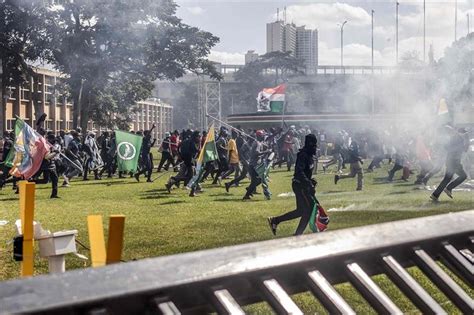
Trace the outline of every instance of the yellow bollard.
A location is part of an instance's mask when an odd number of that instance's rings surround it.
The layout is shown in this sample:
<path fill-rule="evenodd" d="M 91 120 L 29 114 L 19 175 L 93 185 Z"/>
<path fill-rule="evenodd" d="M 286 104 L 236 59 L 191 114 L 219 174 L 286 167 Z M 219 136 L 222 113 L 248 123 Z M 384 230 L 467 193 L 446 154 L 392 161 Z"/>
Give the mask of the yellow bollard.
<path fill-rule="evenodd" d="M 109 230 L 107 250 L 106 260 L 107 264 L 110 264 L 120 262 L 122 253 L 123 243 L 124 230 L 125 216 L 123 215 L 112 215 L 109 219 Z"/>
<path fill-rule="evenodd" d="M 92 267 L 98 267 L 106 265 L 106 253 L 104 236 L 102 219 L 102 215 L 90 215 L 87 217 L 88 225 L 89 238 L 91 257 L 92 263 Z"/>
<path fill-rule="evenodd" d="M 21 263 L 21 276 L 32 276 L 34 271 L 34 229 L 33 225 L 35 201 L 35 183 L 24 181 L 19 181 L 19 192 L 21 228 L 23 236 L 23 259 Z"/>

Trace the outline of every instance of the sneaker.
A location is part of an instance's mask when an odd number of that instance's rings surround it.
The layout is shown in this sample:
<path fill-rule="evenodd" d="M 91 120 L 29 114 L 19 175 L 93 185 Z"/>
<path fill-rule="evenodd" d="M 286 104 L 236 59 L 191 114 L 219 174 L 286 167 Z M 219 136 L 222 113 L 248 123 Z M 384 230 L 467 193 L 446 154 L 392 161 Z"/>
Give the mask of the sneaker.
<path fill-rule="evenodd" d="M 242 200 L 244 201 L 247 200 L 251 200 L 251 197 L 247 195 L 245 195 Z"/>
<path fill-rule="evenodd" d="M 431 193 L 430 198 L 434 203 L 438 203 L 439 201 L 438 197 L 437 197 L 432 194 Z"/>
<path fill-rule="evenodd" d="M 189 197 L 195 197 L 196 195 L 195 191 L 193 190 L 192 189 L 189 195 Z"/>
<path fill-rule="evenodd" d="M 51 194 L 50 199 L 60 199 L 60 197 L 56 195 L 52 195 Z"/>
<path fill-rule="evenodd" d="M 453 199 L 452 192 L 452 191 L 447 189 L 446 187 L 444 190 L 444 191 L 448 196 L 449 198 Z"/>
<path fill-rule="evenodd" d="M 265 199 L 267 200 L 271 200 L 271 195 L 265 195 Z"/>
<path fill-rule="evenodd" d="M 269 217 L 268 216 L 267 221 L 274 236 L 276 236 L 277 224 L 274 223 L 274 217 Z"/>
<path fill-rule="evenodd" d="M 229 193 L 229 189 L 231 185 L 229 183 L 225 183 L 225 189 L 227 193 Z"/>
<path fill-rule="evenodd" d="M 169 194 L 170 192 L 171 194 L 171 190 L 172 184 L 171 186 L 168 182 L 166 185 L 165 183 L 165 187 Z"/>
<path fill-rule="evenodd" d="M 135 178 L 137 182 L 140 182 L 139 177 L 140 176 L 138 173 L 134 175 Z"/>
<path fill-rule="evenodd" d="M 337 184 L 340 178 L 340 176 L 339 175 L 335 175 L 334 180 L 334 184 Z"/>

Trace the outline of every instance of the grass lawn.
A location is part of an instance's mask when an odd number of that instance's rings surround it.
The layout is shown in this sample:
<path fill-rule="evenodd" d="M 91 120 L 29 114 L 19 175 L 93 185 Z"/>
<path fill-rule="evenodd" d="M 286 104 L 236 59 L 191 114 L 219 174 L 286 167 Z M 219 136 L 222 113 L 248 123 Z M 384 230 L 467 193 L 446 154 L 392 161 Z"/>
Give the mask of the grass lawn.
<path fill-rule="evenodd" d="M 43 227 L 52 231 L 75 229 L 79 230 L 78 239 L 88 245 L 86 218 L 88 214 L 103 214 L 104 225 L 108 225 L 107 215 L 122 214 L 126 215 L 124 260 L 139 259 L 264 240 L 273 238 L 265 219 L 293 209 L 295 205 L 294 197 L 277 197 L 282 193 L 291 192 L 291 173 L 278 169 L 271 172 L 271 188 L 273 199 L 267 202 L 262 195 L 255 195 L 252 201 L 241 202 L 248 180 L 240 187 L 231 189 L 230 193 L 226 193 L 224 187 L 203 184 L 204 193 L 194 198 L 189 198 L 187 190 L 175 189 L 170 195 L 164 190 L 164 185 L 171 173 L 165 175 L 152 183 L 136 182 L 134 178 L 93 181 L 84 182 L 75 180 L 69 188 L 60 188 L 59 194 L 61 199 L 49 200 L 50 185 L 37 185 L 35 218 Z M 395 181 L 389 184 L 384 181 L 388 165 L 372 173 L 365 174 L 364 191 L 355 191 L 356 184 L 355 179 L 345 179 L 334 185 L 334 175 L 318 174 L 318 198 L 326 209 L 337 208 L 344 211 L 329 211 L 331 219 L 330 230 L 470 209 L 474 208 L 473 192 L 455 192 L 453 201 L 443 194 L 439 205 L 428 202 L 430 192 L 416 189 L 412 182 Z M 11 244 L 6 244 L 14 235 L 14 222 L 19 216 L 18 199 L 9 186 L 0 192 L 0 220 L 10 221 L 7 225 L 0 226 L 0 281 L 18 277 L 19 263 L 12 261 Z M 348 283 L 336 286 L 359 313 L 370 313 L 371 309 Z M 404 312 L 417 313 L 416 308 L 381 275 L 375 280 L 394 297 Z M 417 269 L 410 270 L 450 312 L 456 312 L 454 308 Z M 308 294 L 300 294 L 294 298 L 306 313 L 324 311 Z M 298 222 L 296 221 L 279 225 L 277 238 L 292 236 Z M 71 255 L 67 259 L 67 269 L 82 268 L 90 265 Z M 36 257 L 35 268 L 37 274 L 47 273 L 47 261 Z M 259 305 L 246 308 L 251 313 L 269 313 L 269 307 Z M 88 252 L 78 246 L 79 252 L 89 257 Z M 435 177 L 430 184 L 437 184 L 440 179 Z M 465 286 L 471 297 L 474 291 Z"/>

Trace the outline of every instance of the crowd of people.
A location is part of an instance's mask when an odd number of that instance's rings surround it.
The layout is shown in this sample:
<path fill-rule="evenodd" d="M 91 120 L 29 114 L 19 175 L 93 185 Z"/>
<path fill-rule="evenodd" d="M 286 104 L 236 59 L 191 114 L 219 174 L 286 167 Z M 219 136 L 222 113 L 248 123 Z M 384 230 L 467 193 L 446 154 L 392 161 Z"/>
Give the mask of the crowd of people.
<path fill-rule="evenodd" d="M 268 219 L 273 232 L 279 223 L 302 215 L 302 224 L 306 226 L 308 215 L 307 210 L 314 206 L 310 197 L 314 194 L 317 182 L 311 176 L 317 172 L 317 164 L 321 161 L 323 173 L 334 167 L 334 185 L 343 180 L 356 177 L 356 191 L 364 188 L 364 160 L 371 161 L 365 171 L 371 172 L 385 161 L 391 165 L 386 180 L 393 181 L 397 172 L 401 172 L 401 180 L 407 181 L 419 169 L 413 184 L 426 186 L 430 179 L 445 167 L 445 177 L 430 196 L 433 201 L 437 202 L 442 192 L 452 199 L 452 190 L 467 178 L 461 159 L 469 144 L 467 131 L 447 125 L 434 137 L 429 131 L 414 133 L 399 133 L 389 130 L 379 133 L 372 131 L 350 133 L 344 130 L 331 134 L 309 128 L 309 126 L 247 130 L 241 128 L 224 125 L 214 135 L 217 156 L 203 165 L 203 172 L 197 182 L 192 180 L 196 175 L 196 160 L 200 151 L 204 147 L 207 136 L 206 131 L 187 130 L 167 132 L 158 145 L 161 158 L 158 165 L 154 168 L 152 148 L 157 144 L 157 139 L 152 139 L 152 129 L 135 133 L 143 138 L 137 171 L 125 174 L 117 170 L 117 146 L 114 132 L 104 132 L 99 135 L 78 129 L 67 132 L 62 131 L 57 135 L 39 128 L 38 132 L 50 143 L 50 152 L 46 155 L 39 171 L 28 180 L 38 183 L 52 183 L 51 198 L 58 198 L 58 185 L 62 176 L 62 187 L 70 187 L 72 178 L 79 177 L 87 181 L 92 173 L 94 179 L 131 176 L 138 181 L 143 174 L 148 182 L 152 182 L 152 172 L 174 171 L 175 175 L 171 176 L 165 186 L 168 192 L 182 184 L 190 190 L 190 197 L 202 192 L 200 183 L 211 179 L 214 185 L 226 181 L 223 186 L 228 193 L 232 187 L 240 186 L 243 179 L 250 179 L 242 200 L 252 199 L 261 185 L 265 199 L 271 199 L 268 175 L 271 168 L 284 166 L 288 172 L 294 170 L 292 185 L 297 201 L 297 209 L 289 215 Z M 17 190 L 17 177 L 11 175 L 8 166 L 3 163 L 0 173 L 0 188 L 11 182 L 13 189 Z M 14 141 L 14 133 L 5 132 L 3 139 L 2 161 L 5 161 Z M 300 226 L 295 234 L 303 233 Z M 458 178 L 451 181 L 456 173 Z"/>

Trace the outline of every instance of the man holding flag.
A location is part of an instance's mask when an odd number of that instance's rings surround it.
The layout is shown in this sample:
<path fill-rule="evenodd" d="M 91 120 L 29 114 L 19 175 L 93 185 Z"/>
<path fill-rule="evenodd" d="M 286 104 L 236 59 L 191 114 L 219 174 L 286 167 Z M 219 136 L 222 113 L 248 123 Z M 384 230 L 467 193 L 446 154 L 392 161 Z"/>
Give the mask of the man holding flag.
<path fill-rule="evenodd" d="M 116 130 L 115 133 L 116 137 L 117 163 L 119 172 L 127 173 L 131 172 L 134 173 L 137 171 L 138 165 L 142 144 L 142 138 L 141 136 L 130 133 L 124 131 Z"/>
<path fill-rule="evenodd" d="M 212 124 L 207 134 L 206 139 L 199 153 L 196 163 L 196 174 L 187 185 L 191 188 L 190 197 L 194 197 L 196 192 L 199 188 L 199 184 L 203 176 L 204 172 L 204 165 L 209 162 L 218 160 L 218 155 L 215 142 L 215 135 L 214 124 Z"/>
<path fill-rule="evenodd" d="M 13 144 L 14 152 L 11 163 L 12 166 L 10 172 L 13 176 L 27 180 L 37 173 L 40 168 L 44 158 L 50 150 L 50 146 L 42 136 L 22 120 L 17 117 L 15 124 L 15 139 Z"/>
<path fill-rule="evenodd" d="M 278 217 L 269 217 L 268 220 L 272 233 L 276 235 L 277 226 L 282 222 L 300 218 L 300 221 L 294 235 L 302 235 L 310 220 L 314 215 L 314 222 L 310 222 L 313 231 L 322 231 L 326 229 L 329 219 L 323 209 L 319 205 L 315 197 L 315 191 L 317 183 L 312 177 L 314 166 L 314 157 L 316 153 L 317 145 L 317 139 L 314 134 L 310 134 L 305 137 L 305 145 L 298 153 L 293 177 L 292 186 L 296 199 L 296 209 Z M 321 212 L 317 214 L 313 213 L 315 211 Z"/>

